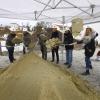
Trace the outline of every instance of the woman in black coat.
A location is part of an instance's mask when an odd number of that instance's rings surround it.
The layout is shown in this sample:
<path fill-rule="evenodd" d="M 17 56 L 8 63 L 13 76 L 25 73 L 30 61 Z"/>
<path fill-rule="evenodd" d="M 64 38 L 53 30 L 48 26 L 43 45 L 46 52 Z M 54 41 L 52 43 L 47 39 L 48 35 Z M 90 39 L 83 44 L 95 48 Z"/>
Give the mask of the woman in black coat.
<path fill-rule="evenodd" d="M 86 30 L 85 35 L 83 39 L 83 44 L 84 42 L 84 40 L 87 39 L 89 40 L 85 42 L 85 47 L 84 45 L 85 53 L 85 58 L 86 68 L 86 72 L 82 73 L 82 75 L 89 75 L 90 74 L 89 69 L 92 69 L 92 66 L 91 59 L 90 59 L 94 54 L 96 46 L 95 45 L 95 38 L 99 35 L 97 34 L 93 36 L 92 37 L 93 33 L 91 28 L 86 28 Z"/>

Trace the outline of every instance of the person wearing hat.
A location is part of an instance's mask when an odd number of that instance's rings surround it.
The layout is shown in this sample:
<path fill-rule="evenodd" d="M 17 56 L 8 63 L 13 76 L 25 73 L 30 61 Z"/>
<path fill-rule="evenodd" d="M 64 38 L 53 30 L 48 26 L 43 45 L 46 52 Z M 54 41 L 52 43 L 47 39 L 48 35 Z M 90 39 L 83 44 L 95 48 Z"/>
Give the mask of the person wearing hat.
<path fill-rule="evenodd" d="M 6 47 L 8 51 L 8 55 L 9 57 L 10 63 L 13 63 L 14 59 L 15 61 L 14 54 L 14 50 L 15 42 L 14 44 L 13 40 L 16 36 L 17 35 L 13 32 L 11 32 L 8 36 L 6 42 Z"/>

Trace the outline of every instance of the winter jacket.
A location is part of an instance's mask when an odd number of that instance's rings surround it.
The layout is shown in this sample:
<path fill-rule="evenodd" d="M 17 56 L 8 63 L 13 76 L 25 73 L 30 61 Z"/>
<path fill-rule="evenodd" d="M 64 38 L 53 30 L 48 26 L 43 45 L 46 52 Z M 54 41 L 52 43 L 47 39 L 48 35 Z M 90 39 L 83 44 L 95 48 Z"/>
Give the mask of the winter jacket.
<path fill-rule="evenodd" d="M 40 46 L 45 46 L 45 42 L 47 41 L 47 36 L 45 34 L 41 33 L 39 37 L 39 42 Z"/>
<path fill-rule="evenodd" d="M 17 34 L 9 34 L 6 41 L 6 46 L 15 46 L 15 43 L 12 42 L 16 35 Z"/>
<path fill-rule="evenodd" d="M 71 33 L 66 33 L 65 31 L 64 36 L 64 42 L 66 50 L 71 50 L 75 47 L 73 45 L 69 45 L 67 44 L 72 44 L 73 42 L 73 37 Z M 70 31 L 69 30 L 69 32 L 70 32 Z"/>
<path fill-rule="evenodd" d="M 31 42 L 31 36 L 28 32 L 24 32 L 23 37 L 23 42 L 26 47 L 28 47 Z"/>
<path fill-rule="evenodd" d="M 54 38 L 59 38 L 59 32 L 57 31 L 53 32 L 52 31 L 51 39 Z"/>
<path fill-rule="evenodd" d="M 54 38 L 59 38 L 59 32 L 57 31 L 53 32 L 52 31 L 51 39 Z M 58 50 L 59 48 L 59 46 L 56 46 L 51 49 L 53 50 Z"/>
<path fill-rule="evenodd" d="M 84 47 L 85 51 L 85 56 L 90 57 L 92 57 L 95 51 L 95 40 L 93 39 L 91 39 L 91 41 L 87 43 Z"/>

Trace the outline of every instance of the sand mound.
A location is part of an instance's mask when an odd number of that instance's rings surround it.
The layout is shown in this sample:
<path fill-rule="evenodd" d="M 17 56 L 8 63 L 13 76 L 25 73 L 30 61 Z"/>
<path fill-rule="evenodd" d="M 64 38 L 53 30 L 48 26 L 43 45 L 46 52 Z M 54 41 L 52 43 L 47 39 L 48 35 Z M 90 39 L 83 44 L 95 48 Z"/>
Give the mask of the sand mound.
<path fill-rule="evenodd" d="M 62 70 L 58 67 L 41 59 L 34 54 L 32 53 L 24 56 L 19 62 L 14 64 L 8 69 L 0 76 L 0 100 L 98 100 L 94 92 L 89 89 L 80 79 L 74 77 L 68 73 Z"/>

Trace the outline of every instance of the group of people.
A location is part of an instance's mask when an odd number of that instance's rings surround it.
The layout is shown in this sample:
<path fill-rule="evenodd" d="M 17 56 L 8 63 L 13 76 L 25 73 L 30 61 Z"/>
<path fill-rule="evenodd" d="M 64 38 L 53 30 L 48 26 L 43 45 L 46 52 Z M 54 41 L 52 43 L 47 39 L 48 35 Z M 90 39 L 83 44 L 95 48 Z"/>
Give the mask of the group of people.
<path fill-rule="evenodd" d="M 6 47 L 8 51 L 8 55 L 9 57 L 10 63 L 13 63 L 16 59 L 14 57 L 14 48 L 16 43 L 13 41 L 16 37 L 17 36 L 15 32 L 11 32 L 8 36 L 6 42 Z M 29 32 L 25 31 L 24 33 L 23 31 L 23 54 L 25 54 L 27 52 L 29 45 L 31 42 L 31 36 Z"/>
<path fill-rule="evenodd" d="M 90 59 L 93 55 L 95 51 L 96 46 L 95 45 L 95 39 L 98 35 L 97 33 L 93 33 L 93 32 L 92 28 L 89 27 L 87 28 L 86 29 L 84 36 L 81 40 L 74 40 L 72 32 L 72 30 L 66 30 L 64 34 L 64 39 L 63 43 L 65 47 L 66 53 L 66 60 L 64 64 L 68 66 L 66 67 L 70 68 L 72 65 L 73 58 L 73 54 L 74 44 L 78 44 L 82 43 L 84 44 L 85 56 L 86 71 L 81 74 L 84 75 L 89 75 L 90 73 L 90 71 L 88 70 L 92 69 L 92 66 L 91 59 Z M 52 54 L 52 58 L 51 62 L 54 62 L 55 60 L 55 54 L 56 56 L 56 62 L 58 65 L 59 61 L 59 55 L 58 51 L 59 49 L 59 45 L 56 46 L 52 48 L 51 49 Z M 46 60 L 47 60 L 47 49 L 45 43 L 47 39 L 47 38 L 45 34 L 44 35 L 46 38 L 45 37 L 44 41 L 42 45 L 42 41 L 40 41 L 40 47 L 42 52 L 42 58 Z M 54 38 L 59 38 L 59 31 L 58 33 L 57 28 L 53 28 L 53 31 L 51 35 L 51 39 Z M 42 33 L 39 38 L 39 40 L 42 40 L 40 38 L 42 34 L 43 36 L 43 33 Z"/>
<path fill-rule="evenodd" d="M 90 71 L 88 70 L 92 69 L 92 66 L 91 59 L 90 59 L 93 55 L 95 51 L 96 46 L 95 45 L 95 38 L 99 35 L 96 33 L 94 34 L 92 30 L 92 28 L 86 28 L 85 34 L 84 35 L 82 39 L 80 40 L 74 40 L 73 35 L 71 30 L 66 30 L 64 34 L 64 38 L 63 43 L 65 47 L 66 53 L 66 60 L 64 64 L 67 65 L 68 69 L 69 68 L 72 66 L 73 58 L 73 54 L 74 44 L 78 44 L 82 43 L 84 44 L 85 56 L 86 71 L 83 73 L 81 74 L 84 75 L 89 75 L 90 73 Z M 8 52 L 10 62 L 13 63 L 16 59 L 14 57 L 14 49 L 15 43 L 13 43 L 13 39 L 17 36 L 16 35 L 14 32 L 11 32 L 11 34 L 9 34 L 6 41 L 6 45 Z M 48 38 L 44 32 L 43 33 L 43 30 L 39 36 L 39 40 L 40 48 L 42 53 L 42 57 L 43 59 L 47 60 L 47 51 L 46 42 L 48 39 Z M 31 42 L 31 37 L 29 33 L 28 32 L 24 32 L 23 35 L 23 44 L 24 44 L 23 49 L 23 53 L 24 55 L 27 51 L 26 50 L 29 46 L 29 45 Z M 52 55 L 52 58 L 51 62 L 54 62 L 56 60 L 57 65 L 59 62 L 59 45 L 57 45 L 51 48 Z M 55 38 L 60 38 L 60 35 L 57 29 L 58 28 L 53 28 L 53 29 L 50 39 Z"/>
<path fill-rule="evenodd" d="M 48 39 L 48 38 L 44 32 L 42 31 L 39 36 L 39 40 L 40 48 L 42 54 L 42 58 L 46 60 L 47 60 L 47 51 L 46 42 Z M 55 60 L 55 54 L 56 56 L 56 63 L 59 63 L 59 54 L 58 53 L 59 45 L 55 45 L 57 46 L 52 47 L 51 52 L 52 50 L 52 58 L 51 62 L 54 62 Z M 59 38 L 59 33 L 56 28 L 53 28 L 53 31 L 51 35 L 50 39 L 57 38 Z"/>

